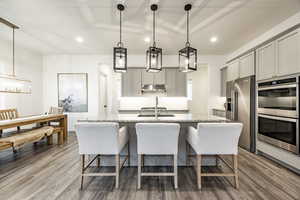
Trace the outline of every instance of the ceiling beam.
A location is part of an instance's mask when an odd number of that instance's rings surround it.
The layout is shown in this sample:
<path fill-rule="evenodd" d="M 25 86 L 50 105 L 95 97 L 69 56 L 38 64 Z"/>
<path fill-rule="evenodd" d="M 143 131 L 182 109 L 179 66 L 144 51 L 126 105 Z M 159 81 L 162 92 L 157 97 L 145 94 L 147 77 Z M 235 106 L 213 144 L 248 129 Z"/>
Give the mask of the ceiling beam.
<path fill-rule="evenodd" d="M 96 22 L 96 20 L 93 15 L 92 12 L 91 8 L 87 5 L 87 0 L 77 0 L 77 3 L 81 14 L 87 22 L 91 24 L 95 24 Z"/>
<path fill-rule="evenodd" d="M 212 15 L 196 25 L 191 29 L 191 33 L 193 33 L 209 25 L 210 25 L 215 22 L 220 18 L 225 16 L 238 8 L 243 6 L 243 5 L 247 3 L 247 0 L 242 0 L 238 1 L 234 1 L 227 5 L 223 8 L 216 12 Z"/>
<path fill-rule="evenodd" d="M 194 2 L 192 4 L 192 10 L 190 12 L 190 18 L 192 18 L 197 12 L 198 14 L 200 10 L 201 10 L 208 4 L 209 0 L 194 0 Z M 184 24 L 185 26 L 186 22 L 186 17 L 185 12 L 183 7 L 182 10 L 184 14 L 180 20 L 178 22 L 176 26 L 177 29 L 181 29 Z"/>

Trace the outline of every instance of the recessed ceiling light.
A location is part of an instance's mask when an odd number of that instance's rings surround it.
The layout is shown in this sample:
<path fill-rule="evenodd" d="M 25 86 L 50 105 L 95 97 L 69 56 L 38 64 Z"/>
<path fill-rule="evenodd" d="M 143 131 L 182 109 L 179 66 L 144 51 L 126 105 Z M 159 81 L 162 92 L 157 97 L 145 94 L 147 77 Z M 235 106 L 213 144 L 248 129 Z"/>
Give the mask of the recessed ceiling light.
<path fill-rule="evenodd" d="M 76 37 L 75 40 L 79 43 L 83 43 L 84 41 L 84 39 L 80 36 Z"/>
<path fill-rule="evenodd" d="M 210 42 L 213 43 L 217 42 L 218 40 L 219 39 L 215 36 L 214 36 L 210 38 Z"/>
<path fill-rule="evenodd" d="M 146 43 L 150 43 L 150 38 L 149 37 L 145 37 L 144 40 Z"/>

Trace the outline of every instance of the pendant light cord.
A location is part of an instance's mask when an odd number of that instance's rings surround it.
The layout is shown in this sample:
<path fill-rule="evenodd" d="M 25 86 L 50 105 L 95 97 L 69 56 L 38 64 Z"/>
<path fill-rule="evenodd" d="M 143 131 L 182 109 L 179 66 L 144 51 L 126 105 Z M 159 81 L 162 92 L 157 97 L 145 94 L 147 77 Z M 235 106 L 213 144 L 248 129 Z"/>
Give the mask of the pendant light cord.
<path fill-rule="evenodd" d="M 153 11 L 153 46 L 155 47 L 156 46 L 155 39 L 155 11 Z"/>
<path fill-rule="evenodd" d="M 13 73 L 12 73 L 14 77 L 15 75 L 15 28 L 13 28 Z"/>
<path fill-rule="evenodd" d="M 189 38 L 189 11 L 187 11 L 187 40 L 186 45 L 189 46 L 190 45 Z"/>
<path fill-rule="evenodd" d="M 123 46 L 122 43 L 122 12 L 120 9 L 120 39 L 119 46 Z"/>

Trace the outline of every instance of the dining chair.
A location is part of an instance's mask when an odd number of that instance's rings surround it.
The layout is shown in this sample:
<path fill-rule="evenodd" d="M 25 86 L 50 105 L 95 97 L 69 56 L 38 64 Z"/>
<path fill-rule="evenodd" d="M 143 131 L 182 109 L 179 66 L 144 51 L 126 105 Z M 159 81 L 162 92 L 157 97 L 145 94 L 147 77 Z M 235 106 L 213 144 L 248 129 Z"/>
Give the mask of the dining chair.
<path fill-rule="evenodd" d="M 81 190 L 83 187 L 83 178 L 86 176 L 114 176 L 116 180 L 115 183 L 115 187 L 118 188 L 119 186 L 119 181 L 120 171 L 127 160 L 129 166 L 130 163 L 129 137 L 126 126 L 119 128 L 119 123 L 109 122 L 105 122 L 97 123 L 87 122 L 85 123 L 77 123 L 75 126 L 79 149 L 79 153 L 81 156 L 82 165 L 81 170 Z M 97 166 L 100 167 L 100 155 L 114 155 L 115 159 L 115 172 L 111 173 L 91 173 L 85 172 L 97 158 Z M 127 147 L 127 155 L 120 165 L 120 154 L 126 145 Z M 85 164 L 85 155 L 96 155 L 86 166 Z"/>
<path fill-rule="evenodd" d="M 178 140 L 180 128 L 180 125 L 175 123 L 137 123 L 136 126 L 137 141 L 138 163 L 138 189 L 142 188 L 141 187 L 141 180 L 142 176 L 174 176 L 174 187 L 177 188 L 178 184 L 177 156 L 178 152 Z M 142 171 L 142 167 L 144 166 L 144 155 L 173 155 L 173 163 L 174 171 L 169 173 L 152 173 L 146 172 L 148 173 Z"/>
<path fill-rule="evenodd" d="M 197 180 L 198 188 L 201 189 L 201 177 L 208 176 L 230 176 L 234 177 L 235 181 L 235 186 L 238 190 L 239 186 L 238 177 L 238 144 L 241 133 L 243 126 L 241 123 L 198 123 L 196 130 L 194 127 L 189 127 L 187 136 L 186 141 L 187 141 L 186 146 L 192 148 L 196 154 L 196 166 Z M 207 155 L 216 155 L 227 165 L 231 168 L 232 172 L 230 173 L 201 173 L 201 161 L 202 157 Z M 223 159 L 219 155 L 228 155 L 232 156 L 233 166 Z M 187 159 L 189 159 L 190 155 L 189 149 L 187 152 Z"/>

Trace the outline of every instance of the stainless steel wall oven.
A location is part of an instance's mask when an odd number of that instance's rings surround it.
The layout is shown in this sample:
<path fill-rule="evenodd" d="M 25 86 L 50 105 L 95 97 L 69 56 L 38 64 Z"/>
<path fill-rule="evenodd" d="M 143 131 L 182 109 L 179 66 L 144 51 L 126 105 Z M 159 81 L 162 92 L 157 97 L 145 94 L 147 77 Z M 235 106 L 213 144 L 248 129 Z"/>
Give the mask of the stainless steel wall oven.
<path fill-rule="evenodd" d="M 298 77 L 293 77 L 295 78 L 290 78 L 266 82 L 260 83 L 258 85 L 258 139 L 297 154 L 299 154 L 299 90 L 299 86 Z"/>

